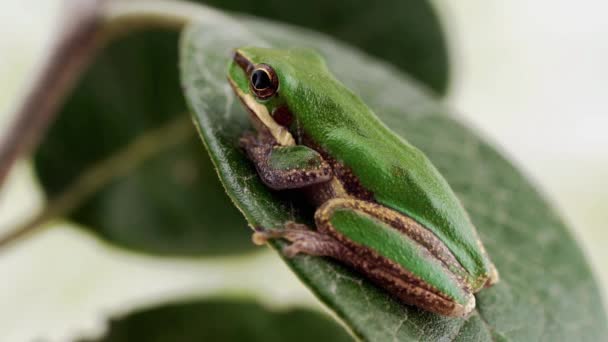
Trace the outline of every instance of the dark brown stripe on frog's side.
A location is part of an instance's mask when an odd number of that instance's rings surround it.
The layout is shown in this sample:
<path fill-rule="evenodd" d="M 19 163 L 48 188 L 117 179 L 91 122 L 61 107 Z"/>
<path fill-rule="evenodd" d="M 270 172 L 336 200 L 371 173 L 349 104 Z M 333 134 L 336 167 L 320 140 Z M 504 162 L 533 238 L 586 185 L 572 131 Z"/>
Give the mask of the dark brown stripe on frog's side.
<path fill-rule="evenodd" d="M 365 188 L 351 169 L 331 156 L 327 151 L 305 134 L 303 134 L 302 141 L 301 143 L 315 150 L 329 163 L 333 170 L 334 175 L 342 184 L 347 193 L 351 196 L 365 201 L 376 202 L 373 192 Z"/>

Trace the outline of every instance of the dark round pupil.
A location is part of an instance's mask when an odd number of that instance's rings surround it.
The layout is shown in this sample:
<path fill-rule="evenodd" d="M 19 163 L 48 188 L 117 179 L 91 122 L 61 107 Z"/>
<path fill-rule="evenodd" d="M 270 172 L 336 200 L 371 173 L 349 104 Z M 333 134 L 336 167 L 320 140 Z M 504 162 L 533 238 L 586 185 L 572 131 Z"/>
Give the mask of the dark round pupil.
<path fill-rule="evenodd" d="M 267 72 L 258 69 L 254 71 L 251 77 L 251 81 L 255 89 L 261 90 L 269 88 L 271 85 L 271 81 L 269 76 Z"/>

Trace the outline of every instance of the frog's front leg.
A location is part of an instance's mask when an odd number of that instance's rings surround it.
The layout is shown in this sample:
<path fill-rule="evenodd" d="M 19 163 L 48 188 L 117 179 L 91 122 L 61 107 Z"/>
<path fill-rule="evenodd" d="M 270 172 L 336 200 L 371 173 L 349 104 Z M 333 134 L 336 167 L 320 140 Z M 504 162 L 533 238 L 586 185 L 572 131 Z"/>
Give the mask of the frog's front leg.
<path fill-rule="evenodd" d="M 302 145 L 284 146 L 277 145 L 273 138 L 264 134 L 257 136 L 249 132 L 240 139 L 240 144 L 245 150 L 249 158 L 255 165 L 258 173 L 265 184 L 269 187 L 275 190 L 296 189 L 329 181 L 334 176 L 331 167 L 322 157 L 317 151 Z"/>
<path fill-rule="evenodd" d="M 351 267 L 394 295 L 405 302 L 439 314 L 453 316 L 465 316 L 475 307 L 475 300 L 465 280 L 466 273 L 446 247 L 430 232 L 410 218 L 391 209 L 375 203 L 351 198 L 335 198 L 328 201 L 315 212 L 316 230 L 311 230 L 302 225 L 291 223 L 286 224 L 285 229 L 265 230 L 254 233 L 254 242 L 259 244 L 271 239 L 281 238 L 292 242 L 282 251 L 288 256 L 299 254 L 331 257 Z"/>

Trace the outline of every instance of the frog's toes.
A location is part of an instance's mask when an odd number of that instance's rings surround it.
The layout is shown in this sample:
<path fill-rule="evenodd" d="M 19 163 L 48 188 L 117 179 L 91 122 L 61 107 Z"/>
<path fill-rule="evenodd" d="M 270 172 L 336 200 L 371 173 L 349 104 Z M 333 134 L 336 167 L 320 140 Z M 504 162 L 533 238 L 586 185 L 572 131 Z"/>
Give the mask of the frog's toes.
<path fill-rule="evenodd" d="M 499 282 L 500 278 L 499 274 L 495 266 L 492 264 L 490 268 L 490 275 L 484 287 L 490 287 L 494 285 Z"/>
<path fill-rule="evenodd" d="M 289 258 L 293 258 L 294 257 L 298 254 L 308 254 L 307 251 L 308 251 L 310 247 L 308 242 L 303 240 L 301 240 L 293 243 L 286 247 L 282 250 L 283 254 Z"/>
<path fill-rule="evenodd" d="M 274 229 L 256 228 L 254 233 L 252 239 L 254 243 L 260 245 L 265 243 L 270 240 L 275 239 L 284 239 L 293 242 L 300 240 L 307 239 L 310 233 L 315 233 L 311 230 L 310 230 L 304 225 L 297 224 L 293 223 L 293 228 L 289 223 L 282 229 Z"/>
<path fill-rule="evenodd" d="M 318 256 L 333 256 L 345 253 L 345 247 L 332 237 L 318 232 L 307 229 L 292 229 L 285 232 L 284 238 L 293 243 L 282 249 L 284 255 L 291 258 L 299 254 Z"/>
<path fill-rule="evenodd" d="M 290 242 L 289 246 L 284 247 L 282 251 L 284 255 L 291 258 L 299 254 L 313 255 L 318 256 L 330 256 L 343 254 L 345 247 L 332 237 L 311 229 L 305 225 L 291 221 L 285 222 L 284 229 L 267 229 L 260 227 L 256 227 L 256 231 L 252 237 L 253 242 L 258 245 L 262 245 L 273 239 L 283 239 Z"/>
<path fill-rule="evenodd" d="M 284 228 L 287 230 L 305 230 L 310 231 L 310 229 L 307 225 L 295 222 L 296 221 L 288 221 L 284 224 Z"/>
<path fill-rule="evenodd" d="M 257 227 L 256 226 L 255 231 L 252 235 L 252 242 L 257 245 L 262 245 L 266 243 L 270 240 L 283 237 L 282 236 L 281 231 L 262 228 L 261 227 Z"/>

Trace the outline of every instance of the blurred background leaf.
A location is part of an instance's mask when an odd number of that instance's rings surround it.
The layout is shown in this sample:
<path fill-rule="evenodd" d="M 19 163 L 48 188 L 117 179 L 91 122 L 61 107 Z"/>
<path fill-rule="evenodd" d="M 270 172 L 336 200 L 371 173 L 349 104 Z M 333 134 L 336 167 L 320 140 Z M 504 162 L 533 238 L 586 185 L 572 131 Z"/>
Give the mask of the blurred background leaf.
<path fill-rule="evenodd" d="M 103 173 L 117 173 L 117 177 L 78 207 L 69 217 L 106 240 L 121 246 L 151 253 L 170 255 L 224 254 L 241 252 L 253 248 L 248 235 L 243 233 L 247 224 L 226 195 L 206 154 L 200 148 L 200 142 L 189 119 L 178 81 L 177 58 L 177 33 L 161 30 L 133 33 L 113 43 L 102 51 L 68 100 L 35 155 L 35 169 L 44 190 L 51 199 L 59 195 L 92 168 L 97 168 L 101 161 L 118 154 L 139 137 L 153 130 L 162 132 L 167 126 L 168 133 L 181 135 L 168 137 L 160 134 L 133 153 L 135 157 L 142 153 L 150 154 L 150 158 L 142 160 L 127 172 L 122 172 L 124 161 L 103 165 Z M 172 130 L 176 120 L 185 120 L 184 130 Z"/>
<path fill-rule="evenodd" d="M 336 322 L 324 314 L 306 309 L 270 310 L 251 300 L 217 299 L 208 299 L 177 303 L 173 303 L 134 312 L 124 317 L 111 321 L 106 335 L 93 341 L 102 342 L 118 342 L 137 341 L 160 342 L 218 341 L 227 342 L 253 341 L 278 342 L 286 341 L 295 342 L 326 341 L 339 342 L 353 341 L 348 333 Z"/>
<path fill-rule="evenodd" d="M 325 33 L 393 64 L 439 94 L 446 93 L 449 79 L 449 59 L 444 33 L 438 17 L 430 1 L 424 0 L 382 0 L 370 2 L 365 0 L 339 1 L 312 0 L 304 1 L 262 0 L 253 1 L 241 0 L 204 0 L 207 4 L 231 11 L 249 14 L 313 29 Z"/>
<path fill-rule="evenodd" d="M 310 222 L 310 214 L 294 209 L 300 206 L 272 192 L 260 182 L 255 170 L 237 146 L 238 137 L 249 127 L 246 113 L 230 91 L 224 79 L 225 67 L 234 46 L 250 45 L 282 47 L 295 46 L 314 47 L 326 57 L 330 70 L 369 105 L 389 127 L 424 151 L 443 173 L 466 207 L 502 277 L 502 282 L 477 294 L 477 310 L 467 319 L 441 317 L 401 304 L 357 275 L 335 263 L 319 257 L 302 256 L 285 260 L 304 282 L 362 339 L 379 341 L 396 340 L 581 340 L 596 340 L 608 333 L 598 288 L 583 255 L 561 220 L 525 177 L 476 134 L 449 115 L 449 111 L 413 79 L 390 66 L 325 36 L 296 28 L 253 19 L 233 20 L 206 14 L 183 35 L 181 60 L 183 85 L 206 145 L 230 195 L 241 209 L 252 226 L 279 227 L 287 220 Z"/>

